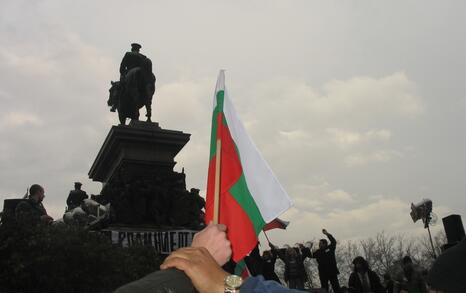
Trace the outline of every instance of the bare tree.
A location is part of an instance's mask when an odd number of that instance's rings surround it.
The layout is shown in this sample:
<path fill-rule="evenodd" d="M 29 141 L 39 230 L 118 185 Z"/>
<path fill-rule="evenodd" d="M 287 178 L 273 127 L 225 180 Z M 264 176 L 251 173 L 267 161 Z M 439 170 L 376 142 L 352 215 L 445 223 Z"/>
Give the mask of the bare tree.
<path fill-rule="evenodd" d="M 339 278 L 343 283 L 346 283 L 353 269 L 352 261 L 353 261 L 355 257 L 361 255 L 360 246 L 356 242 L 350 241 L 345 241 L 347 242 L 340 243 L 337 247 L 335 254 L 336 255 L 336 259 L 340 273 Z"/>
<path fill-rule="evenodd" d="M 352 262 L 356 256 L 363 256 L 368 262 L 372 270 L 376 272 L 380 277 L 389 272 L 393 276 L 399 273 L 401 269 L 401 261 L 404 256 L 410 256 L 417 265 L 422 269 L 429 269 L 434 259 L 432 256 L 432 249 L 427 235 L 414 237 L 409 237 L 403 234 L 397 234 L 391 235 L 382 231 L 376 235 L 359 241 L 344 241 L 339 243 L 335 253 L 338 266 L 340 273 L 339 278 L 342 285 L 346 285 L 353 268 Z M 318 276 L 318 270 L 315 260 L 306 259 L 305 263 L 306 271 L 310 281 L 307 283 L 311 287 L 318 287 L 320 283 Z M 445 233 L 441 231 L 434 236 L 434 241 L 435 251 L 438 256 L 441 252 L 441 247 L 446 241 Z M 280 266 L 277 262 L 277 268 Z"/>

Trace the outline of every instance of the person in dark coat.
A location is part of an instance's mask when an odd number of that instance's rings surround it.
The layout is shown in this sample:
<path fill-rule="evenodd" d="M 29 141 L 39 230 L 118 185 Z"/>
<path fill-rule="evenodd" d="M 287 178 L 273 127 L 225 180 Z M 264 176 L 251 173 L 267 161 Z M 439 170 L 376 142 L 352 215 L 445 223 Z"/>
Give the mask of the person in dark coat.
<path fill-rule="evenodd" d="M 462 293 L 466 292 L 466 238 L 463 238 L 463 240 L 454 246 L 444 251 L 434 262 L 428 275 L 427 281 L 430 286 L 431 290 L 440 290 L 437 292 L 456 293 Z"/>
<path fill-rule="evenodd" d="M 336 241 L 334 237 L 324 229 L 321 231 L 327 236 L 330 241 L 330 246 L 326 239 L 320 239 L 319 243 L 319 247 L 313 254 L 310 248 L 306 248 L 302 249 L 303 255 L 305 257 L 315 258 L 318 264 L 319 276 L 322 288 L 326 289 L 328 292 L 329 285 L 328 283 L 330 282 L 335 293 L 340 293 L 340 287 L 339 283 L 338 278 L 339 271 L 336 264 L 335 252 L 336 246 Z"/>
<path fill-rule="evenodd" d="M 400 274 L 395 278 L 394 287 L 394 293 L 401 293 L 404 291 L 408 293 L 427 293 L 427 285 L 418 267 L 414 265 L 412 260 L 410 256 L 405 256 L 402 260 L 402 270 Z"/>
<path fill-rule="evenodd" d="M 45 196 L 45 192 L 43 187 L 38 184 L 33 184 L 29 190 L 29 195 L 27 199 L 21 202 L 16 206 L 15 211 L 15 215 L 16 221 L 20 224 L 29 225 L 46 224 L 50 224 L 54 219 L 48 215 L 45 208 L 42 203 Z"/>
<path fill-rule="evenodd" d="M 367 261 L 363 257 L 359 256 L 353 260 L 354 269 L 349 278 L 348 286 L 349 288 L 349 293 L 384 293 L 385 290 L 381 283 L 379 276 L 369 268 Z"/>
<path fill-rule="evenodd" d="M 71 210 L 81 205 L 85 199 L 89 198 L 86 192 L 82 190 L 81 189 L 82 183 L 78 182 L 75 182 L 74 185 L 75 190 L 71 190 L 68 196 L 67 200 L 68 210 Z"/>
<path fill-rule="evenodd" d="M 132 43 L 131 46 L 131 50 L 130 52 L 126 52 L 121 62 L 119 72 L 120 70 L 120 76 L 121 76 L 120 80 L 123 80 L 126 75 L 128 72 L 130 70 L 137 67 L 142 67 L 146 58 L 146 56 L 145 56 L 139 52 L 142 46 L 141 45 L 136 43 Z"/>
<path fill-rule="evenodd" d="M 303 262 L 304 260 L 298 248 L 289 247 L 285 249 L 279 249 L 270 243 L 272 253 L 279 257 L 285 264 L 285 268 L 284 277 L 290 289 L 304 289 L 304 284 L 307 278 L 307 277 Z"/>
<path fill-rule="evenodd" d="M 394 281 L 393 281 L 391 276 L 388 272 L 383 275 L 384 281 L 384 283 L 385 293 L 393 293 L 394 291 Z"/>
<path fill-rule="evenodd" d="M 245 262 L 251 276 L 254 276 L 263 275 L 263 261 L 259 251 L 259 242 L 246 258 L 245 256 Z"/>
<path fill-rule="evenodd" d="M 272 280 L 277 282 L 280 283 L 280 281 L 278 277 L 275 272 L 276 255 L 271 252 L 270 250 L 265 250 L 267 251 L 264 251 L 262 256 L 263 262 L 263 276 L 265 280 Z"/>

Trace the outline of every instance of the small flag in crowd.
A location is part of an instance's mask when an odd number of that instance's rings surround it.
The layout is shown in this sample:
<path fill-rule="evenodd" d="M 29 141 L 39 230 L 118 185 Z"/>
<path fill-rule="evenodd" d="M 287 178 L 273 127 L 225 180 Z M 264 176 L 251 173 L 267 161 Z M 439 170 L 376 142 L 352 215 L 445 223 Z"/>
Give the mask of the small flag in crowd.
<path fill-rule="evenodd" d="M 277 218 L 272 221 L 268 223 L 264 226 L 263 231 L 267 231 L 273 229 L 286 229 L 290 222 L 289 221 L 285 221 L 278 218 Z"/>

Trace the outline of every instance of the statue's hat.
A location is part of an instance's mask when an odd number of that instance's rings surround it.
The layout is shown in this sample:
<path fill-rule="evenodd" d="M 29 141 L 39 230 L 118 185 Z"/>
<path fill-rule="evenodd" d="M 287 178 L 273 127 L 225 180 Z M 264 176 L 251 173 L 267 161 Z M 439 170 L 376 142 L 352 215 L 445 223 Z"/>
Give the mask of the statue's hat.
<path fill-rule="evenodd" d="M 75 182 L 74 185 L 77 185 L 82 186 L 82 183 L 80 182 Z"/>
<path fill-rule="evenodd" d="M 131 48 L 136 49 L 141 49 L 142 46 L 140 44 L 136 43 L 132 43 L 131 46 Z"/>

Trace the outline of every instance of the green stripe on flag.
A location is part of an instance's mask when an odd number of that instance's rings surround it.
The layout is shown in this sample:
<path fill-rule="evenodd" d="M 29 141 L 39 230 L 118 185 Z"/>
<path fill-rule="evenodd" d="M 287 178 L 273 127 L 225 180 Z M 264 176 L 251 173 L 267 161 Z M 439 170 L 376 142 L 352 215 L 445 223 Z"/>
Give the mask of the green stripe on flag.
<path fill-rule="evenodd" d="M 229 190 L 231 194 L 246 213 L 249 217 L 254 227 L 257 236 L 259 234 L 265 224 L 265 222 L 262 217 L 260 212 L 249 190 L 243 173 L 236 183 Z"/>
<path fill-rule="evenodd" d="M 247 267 L 245 262 L 243 258 L 242 260 L 241 260 L 236 264 L 234 274 L 238 276 L 241 276 L 243 272 Z"/>
<path fill-rule="evenodd" d="M 217 117 L 219 113 L 223 113 L 224 95 L 224 91 L 222 90 L 217 92 L 216 99 L 216 106 L 213 111 L 212 120 L 211 140 L 210 149 L 210 161 L 216 153 L 217 127 L 218 129 L 217 121 Z M 225 119 L 223 116 L 223 120 Z"/>

